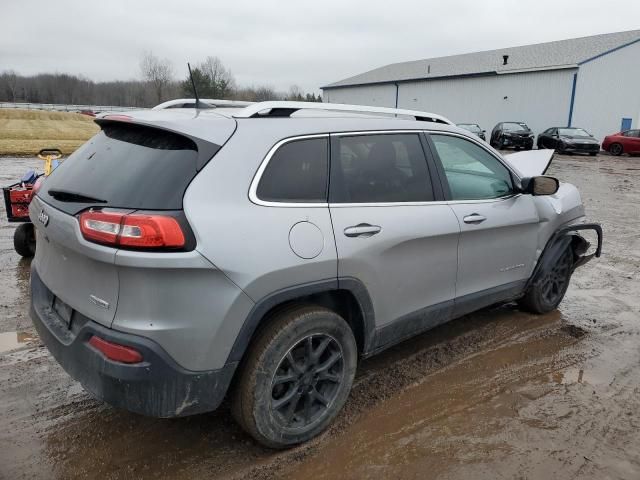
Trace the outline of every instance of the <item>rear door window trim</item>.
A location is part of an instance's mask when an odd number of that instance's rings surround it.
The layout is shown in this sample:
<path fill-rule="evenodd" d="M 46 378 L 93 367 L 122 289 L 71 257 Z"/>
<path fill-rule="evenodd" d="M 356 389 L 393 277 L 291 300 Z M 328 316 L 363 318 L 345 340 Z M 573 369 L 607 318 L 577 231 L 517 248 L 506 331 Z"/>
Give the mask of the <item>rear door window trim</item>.
<path fill-rule="evenodd" d="M 251 202 L 257 205 L 271 207 L 308 208 L 328 208 L 329 202 L 293 202 L 264 200 L 259 198 L 257 194 L 258 185 L 270 161 L 278 150 L 283 146 L 289 143 L 301 140 L 323 138 L 329 143 L 329 133 L 317 134 L 302 135 L 284 138 L 276 143 L 269 151 L 260 165 L 251 182 L 248 195 Z M 326 190 L 328 195 L 329 169 L 327 175 L 327 181 Z M 327 149 L 330 150 L 329 144 Z"/>

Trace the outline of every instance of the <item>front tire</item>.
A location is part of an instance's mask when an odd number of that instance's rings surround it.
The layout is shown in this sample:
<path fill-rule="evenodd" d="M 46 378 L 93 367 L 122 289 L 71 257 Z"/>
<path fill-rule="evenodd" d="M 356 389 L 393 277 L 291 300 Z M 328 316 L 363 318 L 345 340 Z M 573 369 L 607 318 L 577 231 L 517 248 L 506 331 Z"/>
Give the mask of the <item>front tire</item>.
<path fill-rule="evenodd" d="M 609 151 L 612 155 L 617 156 L 621 155 L 623 152 L 623 148 L 622 144 L 618 143 L 614 143 L 610 145 L 609 150 Z"/>
<path fill-rule="evenodd" d="M 14 233 L 14 248 L 17 253 L 23 257 L 30 258 L 35 255 L 36 247 L 36 243 L 34 225 L 31 223 L 23 223 L 17 227 Z"/>
<path fill-rule="evenodd" d="M 259 334 L 242 366 L 239 381 L 234 390 L 232 401 L 232 413 L 237 422 L 260 443 L 270 448 L 285 448 L 310 440 L 328 427 L 344 405 L 351 389 L 357 364 L 357 347 L 352 330 L 342 317 L 330 310 L 316 306 L 294 306 L 272 317 L 267 325 Z"/>
<path fill-rule="evenodd" d="M 573 252 L 570 246 L 568 247 L 554 266 L 540 278 L 536 280 L 526 293 L 518 302 L 519 306 L 524 309 L 534 313 L 541 314 L 547 313 L 557 308 L 563 299 L 569 284 L 572 272 L 573 260 Z"/>

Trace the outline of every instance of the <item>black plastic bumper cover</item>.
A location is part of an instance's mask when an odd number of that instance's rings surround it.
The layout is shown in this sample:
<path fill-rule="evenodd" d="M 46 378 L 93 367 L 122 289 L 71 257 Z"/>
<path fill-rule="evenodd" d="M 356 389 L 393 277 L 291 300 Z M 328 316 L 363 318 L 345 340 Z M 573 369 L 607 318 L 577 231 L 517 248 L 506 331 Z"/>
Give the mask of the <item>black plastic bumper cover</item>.
<path fill-rule="evenodd" d="M 114 406 L 144 415 L 156 417 L 169 417 L 184 416 L 216 409 L 224 398 L 237 364 L 229 364 L 218 370 L 193 372 L 182 368 L 158 344 L 147 338 L 116 331 L 100 325 L 75 311 L 72 315 L 70 328 L 52 308 L 53 295 L 40 278 L 35 268 L 31 270 L 31 317 L 40 338 L 67 373 L 82 384 L 84 388 L 98 398 Z M 111 361 L 87 342 L 94 334 L 106 340 L 135 348 L 143 354 L 143 363 L 127 364 Z"/>

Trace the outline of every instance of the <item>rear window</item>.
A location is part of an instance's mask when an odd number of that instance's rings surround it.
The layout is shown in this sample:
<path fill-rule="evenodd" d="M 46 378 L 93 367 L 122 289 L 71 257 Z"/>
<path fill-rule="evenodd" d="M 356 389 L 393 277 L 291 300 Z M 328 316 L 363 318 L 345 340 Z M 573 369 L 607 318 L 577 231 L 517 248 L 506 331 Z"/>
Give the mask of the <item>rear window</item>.
<path fill-rule="evenodd" d="M 312 138 L 288 142 L 281 146 L 270 159 L 258 185 L 256 194 L 258 198 L 265 201 L 299 203 L 323 203 L 327 201 L 328 151 L 328 138 Z"/>
<path fill-rule="evenodd" d="M 87 204 L 98 203 L 105 206 L 151 210 L 178 210 L 182 208 L 182 199 L 186 188 L 197 172 L 198 149 L 195 143 L 190 139 L 175 133 L 144 126 L 129 124 L 109 123 L 103 125 L 101 131 L 64 161 L 47 179 L 42 189 L 45 200 L 68 212 L 82 208 Z"/>

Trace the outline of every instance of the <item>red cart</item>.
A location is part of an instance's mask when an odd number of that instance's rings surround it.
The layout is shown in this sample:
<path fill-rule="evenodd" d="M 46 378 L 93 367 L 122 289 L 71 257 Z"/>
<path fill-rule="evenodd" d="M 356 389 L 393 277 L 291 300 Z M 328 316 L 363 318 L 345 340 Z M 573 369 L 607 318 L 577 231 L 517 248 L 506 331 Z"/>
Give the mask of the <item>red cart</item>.
<path fill-rule="evenodd" d="M 14 247 L 17 253 L 24 257 L 33 257 L 35 254 L 36 244 L 34 227 L 30 220 L 29 213 L 29 204 L 32 198 L 37 183 L 43 181 L 44 175 L 48 175 L 55 166 L 52 166 L 52 162 L 58 160 L 62 155 L 60 151 L 56 149 L 44 149 L 39 152 L 38 157 L 45 160 L 45 174 L 37 175 L 33 174 L 14 184 L 2 188 L 8 222 L 22 223 L 16 229 L 14 233 Z"/>

